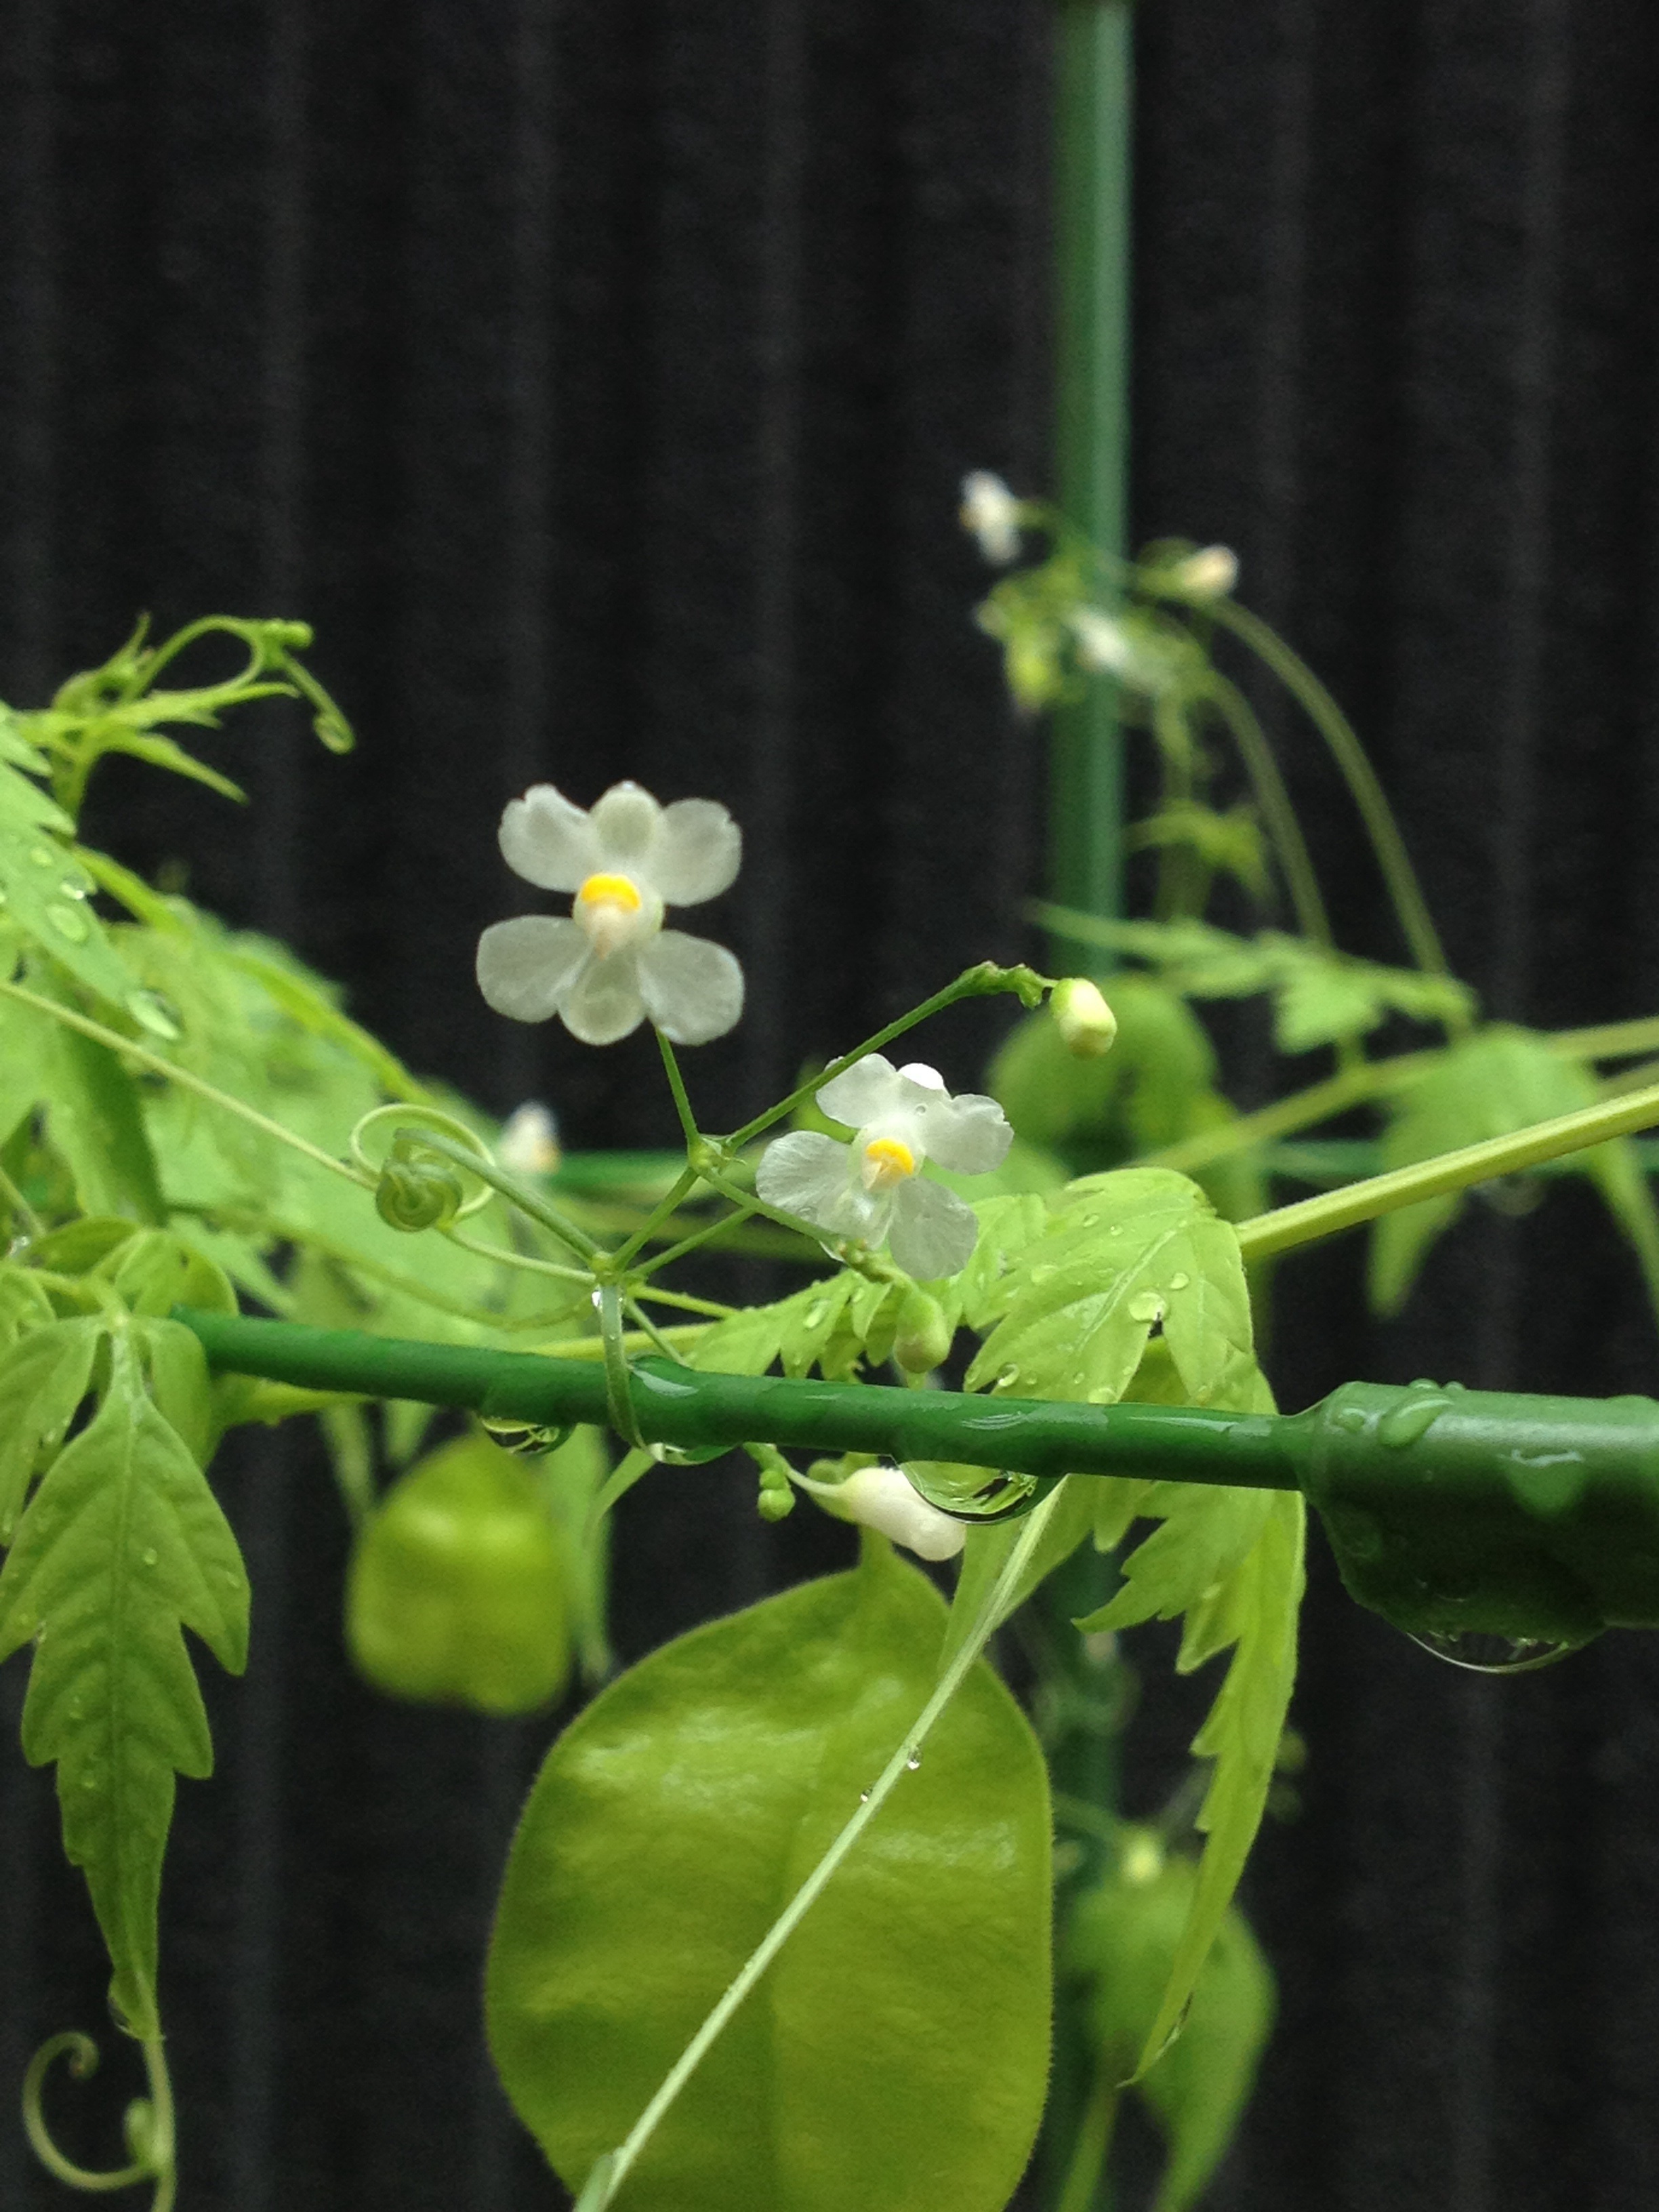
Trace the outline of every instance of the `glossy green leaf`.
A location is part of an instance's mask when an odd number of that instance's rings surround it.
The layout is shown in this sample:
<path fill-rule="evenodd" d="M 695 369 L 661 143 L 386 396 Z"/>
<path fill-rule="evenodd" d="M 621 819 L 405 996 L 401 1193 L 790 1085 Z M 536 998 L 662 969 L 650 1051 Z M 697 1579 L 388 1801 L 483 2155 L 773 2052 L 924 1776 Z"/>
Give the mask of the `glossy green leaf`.
<path fill-rule="evenodd" d="M 204 1778 L 213 1764 L 207 1720 L 181 1631 L 199 1635 L 226 1668 L 239 1672 L 246 1659 L 249 1589 L 234 1539 L 194 1458 L 146 1389 L 143 1352 L 163 1334 L 188 1337 L 176 1323 L 157 1322 L 118 1328 L 107 1338 L 109 1369 L 94 1418 L 54 1458 L 22 1515 L 0 1583 L 0 1657 L 35 1641 L 23 1718 L 23 1750 L 33 1764 L 56 1761 L 66 1855 L 84 1869 L 114 1971 L 111 1996 L 118 2014 L 139 2036 L 155 2036 L 156 1917 L 163 1856 L 179 1773 Z M 197 1346 L 198 1390 L 205 1406 L 208 1377 Z"/>
<path fill-rule="evenodd" d="M 124 1012 L 134 981 L 113 949 L 104 925 L 85 898 L 92 884 L 79 864 L 70 818 L 31 776 L 28 763 L 40 762 L 31 748 L 13 745 L 0 753 L 0 887 L 8 919 L 22 935 L 98 998 Z"/>
<path fill-rule="evenodd" d="M 135 1085 L 115 1054 L 101 1044 L 60 1025 L 52 1041 L 46 1121 L 49 1141 L 68 1164 L 82 1207 L 89 1214 L 114 1215 L 160 1224 L 167 1212 L 156 1160 L 147 1134 Z"/>
<path fill-rule="evenodd" d="M 1242 1913 L 1229 1907 L 1194 1986 L 1181 2035 L 1135 2083 L 1134 2093 L 1150 2111 L 1167 2142 L 1167 2160 L 1152 2212 L 1184 2212 L 1196 2202 L 1224 2153 L 1248 2099 L 1275 2009 L 1272 1972 Z M 1062 1971 L 1085 1985 L 1084 2004 L 1097 2064 L 1115 2081 L 1127 2077 L 1148 2039 L 1191 1912 L 1198 1872 L 1190 1859 L 1168 1856 L 1152 1831 L 1128 1829 L 1103 1881 L 1076 1901 L 1062 1946 Z"/>
<path fill-rule="evenodd" d="M 88 1391 L 94 1359 L 104 1330 L 101 1322 L 88 1318 L 56 1321 L 33 1329 L 15 1344 L 0 1364 L 0 1542 L 9 1544 L 42 1451 L 56 1450 Z"/>
<path fill-rule="evenodd" d="M 346 1641 L 355 1663 L 368 1680 L 389 1693 L 423 1702 L 464 1705 L 493 1715 L 530 1711 L 550 1701 L 562 1689 L 569 1673 L 568 1588 L 562 1545 L 541 1484 L 532 1468 L 476 1431 L 446 1444 L 416 1464 L 391 1487 L 359 1534 L 348 1576 L 345 1604 Z"/>
<path fill-rule="evenodd" d="M 620 2142 L 690 2037 L 851 1814 L 924 1705 L 933 1686 L 944 1610 L 930 1583 L 875 1542 L 858 1571 L 799 1587 L 666 1645 L 604 1692 L 556 1743 L 532 1791 L 512 1851 L 490 1954 L 486 1993 L 491 2049 L 514 2103 L 568 2185 L 579 2189 L 596 2159 Z M 919 1771 L 905 1776 L 647 2146 L 619 2200 L 640 2212 L 1002 2212 L 1024 2166 L 1046 2091 L 1048 2011 L 1049 1839 L 1046 1774 L 1030 1729 L 1000 1682 L 977 1667 L 929 1740 Z"/>

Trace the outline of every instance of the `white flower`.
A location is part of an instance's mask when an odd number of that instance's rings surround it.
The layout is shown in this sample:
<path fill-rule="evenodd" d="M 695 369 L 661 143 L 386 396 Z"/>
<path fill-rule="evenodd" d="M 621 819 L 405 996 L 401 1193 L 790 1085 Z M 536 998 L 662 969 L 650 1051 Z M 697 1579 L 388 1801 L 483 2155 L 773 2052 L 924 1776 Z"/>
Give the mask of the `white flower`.
<path fill-rule="evenodd" d="M 738 961 L 721 945 L 663 927 L 665 906 L 694 905 L 715 897 L 732 883 L 741 863 L 741 833 L 723 805 L 705 799 L 680 800 L 665 809 L 638 785 L 627 781 L 611 787 L 588 811 L 575 806 L 550 784 L 537 785 L 506 807 L 500 829 L 501 850 L 513 871 L 542 889 L 575 894 L 571 917 L 526 916 L 493 925 L 481 937 L 476 965 L 480 989 L 492 1009 L 518 1021 L 539 1023 L 557 1013 L 574 1036 L 589 1044 L 608 1044 L 629 1035 L 647 1016 L 675 1043 L 702 1043 L 730 1031 L 741 1016 L 744 984 Z"/>
<path fill-rule="evenodd" d="M 963 478 L 960 518 L 963 527 L 975 538 L 985 559 L 995 566 L 1006 566 L 1019 557 L 1022 505 L 1001 478 L 991 471 L 975 471 Z"/>
<path fill-rule="evenodd" d="M 870 1054 L 818 1090 L 816 1101 L 825 1114 L 857 1129 L 851 1146 L 822 1133 L 797 1131 L 770 1144 L 759 1163 L 755 1186 L 761 1199 L 832 1232 L 874 1243 L 888 1236 L 895 1261 L 911 1276 L 927 1281 L 957 1272 L 971 1256 L 979 1234 L 976 1218 L 961 1198 L 920 1173 L 925 1159 L 961 1174 L 985 1174 L 1001 1164 L 1013 1135 L 1000 1107 L 989 1097 L 970 1094 L 951 1097 L 935 1069 L 918 1063 L 896 1070 L 879 1054 Z"/>
<path fill-rule="evenodd" d="M 503 1125 L 496 1147 L 497 1158 L 503 1167 L 515 1174 L 539 1175 L 551 1172 L 559 1166 L 562 1157 L 555 1117 L 544 1104 L 531 1100 L 516 1109 Z"/>
<path fill-rule="evenodd" d="M 1127 675 L 1135 664 L 1134 647 L 1119 621 L 1098 609 L 1081 605 L 1070 611 L 1068 619 L 1076 640 L 1078 659 L 1083 666 L 1093 672 Z"/>
<path fill-rule="evenodd" d="M 966 1527 L 923 1498 L 897 1466 L 877 1466 L 860 1468 L 837 1486 L 810 1485 L 842 1516 L 872 1528 L 926 1559 L 937 1561 L 954 1557 L 964 1548 Z"/>
<path fill-rule="evenodd" d="M 1196 599 L 1212 599 L 1230 594 L 1236 586 L 1240 569 L 1237 555 L 1227 546 L 1216 544 L 1198 550 L 1178 562 L 1168 571 L 1168 580 Z"/>

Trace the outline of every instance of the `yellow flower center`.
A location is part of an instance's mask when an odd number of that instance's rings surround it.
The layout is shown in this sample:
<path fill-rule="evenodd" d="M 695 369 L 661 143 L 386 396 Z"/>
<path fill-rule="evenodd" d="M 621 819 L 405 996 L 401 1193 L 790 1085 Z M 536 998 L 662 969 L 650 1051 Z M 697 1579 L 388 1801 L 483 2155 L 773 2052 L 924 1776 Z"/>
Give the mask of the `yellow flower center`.
<path fill-rule="evenodd" d="M 592 875 L 584 880 L 576 894 L 576 903 L 585 908 L 604 904 L 617 907 L 629 913 L 637 913 L 643 903 L 639 889 L 632 880 L 624 875 L 602 872 Z"/>
<path fill-rule="evenodd" d="M 915 1173 L 917 1164 L 913 1150 L 901 1139 L 890 1136 L 874 1138 L 865 1146 L 861 1179 L 867 1191 L 886 1190 Z"/>

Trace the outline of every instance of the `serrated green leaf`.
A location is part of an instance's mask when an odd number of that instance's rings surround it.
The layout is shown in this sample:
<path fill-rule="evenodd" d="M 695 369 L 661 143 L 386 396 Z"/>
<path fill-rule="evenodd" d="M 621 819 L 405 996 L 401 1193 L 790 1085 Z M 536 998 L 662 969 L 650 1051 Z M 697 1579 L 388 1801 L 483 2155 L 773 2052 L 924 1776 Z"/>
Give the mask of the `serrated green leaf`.
<path fill-rule="evenodd" d="M 1593 1079 L 1581 1064 L 1556 1055 L 1541 1034 L 1510 1025 L 1492 1025 L 1452 1048 L 1417 1082 L 1394 1102 L 1381 1152 L 1385 1170 L 1404 1167 L 1459 1147 L 1509 1133 L 1593 1104 L 1598 1095 Z M 1457 1217 L 1465 1201 L 1462 1194 L 1447 1194 L 1382 1215 L 1373 1226 L 1368 1281 L 1374 1307 L 1390 1315 L 1403 1305 L 1432 1243 Z M 1571 1165 L 1595 1178 L 1607 1204 L 1641 1250 L 1650 1234 L 1650 1202 L 1633 1148 L 1626 1139 L 1578 1154 Z"/>
<path fill-rule="evenodd" d="M 103 1323 L 91 1318 L 51 1322 L 23 1336 L 0 1363 L 0 1543 L 9 1543 L 40 1455 L 60 1442 L 87 1391 Z"/>
<path fill-rule="evenodd" d="M 1255 1544 L 1227 1579 L 1227 1607 L 1238 1637 L 1220 1692 L 1193 1745 L 1194 1753 L 1216 1762 L 1198 1825 L 1206 1837 L 1193 1898 L 1167 1988 L 1136 2066 L 1138 2077 L 1153 2065 L 1174 2033 L 1227 1911 L 1262 1819 L 1294 1681 L 1297 1621 L 1304 1578 L 1304 1504 L 1299 1493 L 1273 1492 Z"/>
<path fill-rule="evenodd" d="M 237 784 L 186 751 L 172 739 L 150 733 L 127 732 L 107 738 L 100 747 L 100 752 L 122 752 L 195 781 L 234 801 L 246 803 L 246 794 Z M 193 717 L 180 715 L 177 719 L 190 720 Z"/>
<path fill-rule="evenodd" d="M 1042 1237 L 1022 1249 L 1010 1271 L 1004 1314 L 969 1369 L 968 1389 L 995 1386 L 1031 1395 L 1109 1403 L 1121 1397 L 1138 1367 L 1154 1326 L 1160 1326 L 1191 1403 L 1216 1403 L 1253 1364 L 1251 1315 L 1235 1231 L 1218 1219 L 1206 1197 L 1192 1181 L 1169 1170 L 1130 1169 L 1090 1177 L 1069 1187 Z"/>
<path fill-rule="evenodd" d="M 33 1765 L 56 1761 L 66 1855 L 84 1869 L 114 1971 L 111 1996 L 118 2015 L 142 2039 L 159 2034 L 155 1996 L 158 1896 L 177 1773 L 204 1778 L 213 1764 L 206 1716 L 182 1633 L 191 1629 L 230 1672 L 240 1672 L 246 1656 L 247 1582 L 234 1539 L 200 1469 L 145 1389 L 140 1346 L 145 1332 L 176 1330 L 178 1324 L 156 1322 L 110 1334 L 108 1375 L 94 1420 L 58 1454 L 27 1506 L 0 1581 L 0 1657 L 36 1642 L 23 1716 L 23 1750 Z"/>
<path fill-rule="evenodd" d="M 1153 1484 L 1137 1505 L 1138 1515 L 1158 1517 L 1160 1525 L 1136 1547 L 1125 1563 L 1123 1583 L 1109 1603 L 1075 1625 L 1086 1633 L 1121 1630 L 1155 1619 L 1171 1620 L 1195 1607 L 1236 1571 L 1257 1542 L 1271 1503 L 1272 1492 L 1188 1484 Z"/>
<path fill-rule="evenodd" d="M 689 1364 L 713 1371 L 759 1376 L 777 1361 L 787 1376 L 799 1377 L 817 1364 L 833 1379 L 843 1379 L 855 1368 L 863 1349 L 863 1330 L 850 1318 L 854 1302 L 864 1327 L 874 1327 L 890 1286 L 848 1271 L 816 1280 L 790 1297 L 767 1305 L 741 1310 L 714 1325 L 688 1352 Z"/>
<path fill-rule="evenodd" d="M 46 1049 L 46 1127 L 49 1142 L 68 1164 L 82 1207 L 88 1214 L 117 1215 L 159 1225 L 166 1220 L 167 1206 L 134 1082 L 111 1049 L 64 1026 L 56 1025 Z M 31 978 L 45 995 L 56 995 L 48 978 Z"/>
<path fill-rule="evenodd" d="M 83 896 L 90 886 L 75 854 L 70 821 L 44 793 L 9 767 L 0 767 L 0 884 L 8 918 L 27 939 L 98 998 L 125 1013 L 134 981 L 119 959 L 99 917 Z"/>

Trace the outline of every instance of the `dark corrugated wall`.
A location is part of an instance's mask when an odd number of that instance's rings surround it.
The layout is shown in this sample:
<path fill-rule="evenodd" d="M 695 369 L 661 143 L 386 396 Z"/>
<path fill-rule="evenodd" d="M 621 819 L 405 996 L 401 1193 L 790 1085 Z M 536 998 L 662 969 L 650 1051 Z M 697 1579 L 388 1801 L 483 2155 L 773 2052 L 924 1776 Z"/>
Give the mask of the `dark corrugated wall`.
<path fill-rule="evenodd" d="M 951 521 L 955 480 L 975 464 L 1042 482 L 1048 8 L 1038 0 L 472 0 L 222 1 L 12 0 L 0 49 L 0 161 L 7 212 L 0 318 L 0 694 L 22 703 L 113 646 L 137 610 L 303 612 L 362 744 L 341 764 L 280 712 L 227 746 L 257 793 L 252 815 L 109 768 L 93 829 L 149 866 L 185 852 L 205 902 L 294 938 L 407 1056 L 501 1108 L 538 1091 L 582 1143 L 654 1141 L 667 1127 L 646 1050 L 595 1054 L 490 1018 L 469 979 L 475 933 L 514 902 L 491 834 L 504 796 L 544 775 L 588 798 L 617 775 L 729 799 L 751 841 L 728 933 L 749 963 L 754 1018 L 695 1065 L 714 1121 L 974 956 L 1019 947 L 1018 897 L 1037 880 L 1036 739 L 1011 719 L 966 611 L 983 580 Z M 1237 545 L 1247 595 L 1321 666 L 1373 744 L 1458 966 L 1504 1014 L 1550 1024 L 1659 1006 L 1659 943 L 1647 863 L 1659 822 L 1654 713 L 1659 26 L 1643 0 L 1144 0 L 1139 158 L 1136 526 Z M 1350 1606 L 1316 1565 L 1298 1716 L 1313 1753 L 1301 1820 L 1266 1838 L 1251 1895 L 1283 1977 L 1283 2020 L 1245 2138 L 1213 2200 L 1234 2212 L 1623 2212 L 1651 2201 L 1659 2144 L 1659 1643 L 1615 1637 L 1553 1674 L 1498 1684 L 1445 1670 Z M 221 1778 L 185 1791 L 167 1897 L 167 1990 L 185 2108 L 184 2212 L 532 2207 L 557 2200 L 489 2082 L 473 2020 L 479 1946 L 505 1834 L 546 1727 L 495 1729 L 375 1703 L 344 1677 L 337 1647 L 341 1530 L 313 1451 L 283 1438 L 247 1449 L 223 1486 L 253 1559 L 258 1626 L 249 1681 L 215 1698 Z M 1287 1266 L 1273 1371 L 1290 1405 L 1351 1374 L 1594 1390 L 1659 1389 L 1659 1357 L 1629 1263 L 1577 1190 L 1522 1224 L 1479 1212 L 1448 1242 L 1404 1322 L 1366 1323 L 1350 1249 Z M 102 1972 L 45 1780 L 0 1765 L 0 2085 L 48 2032 L 100 2018 Z M 764 1530 L 721 1478 L 688 1477 L 625 1514 L 617 1610 L 627 1650 L 838 1555 L 827 1527 Z M 1356 830 L 1310 740 L 1286 726 L 1286 757 L 1354 950 L 1396 949 Z M 1149 1697 L 1130 1788 L 1153 1802 L 1191 1716 Z M 64 2201 L 0 2127 L 0 2204 Z M 965 1074 L 996 1026 L 981 1015 L 936 1043 Z"/>

